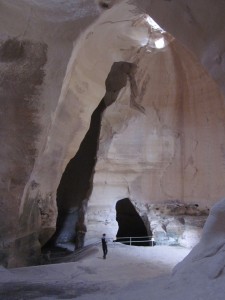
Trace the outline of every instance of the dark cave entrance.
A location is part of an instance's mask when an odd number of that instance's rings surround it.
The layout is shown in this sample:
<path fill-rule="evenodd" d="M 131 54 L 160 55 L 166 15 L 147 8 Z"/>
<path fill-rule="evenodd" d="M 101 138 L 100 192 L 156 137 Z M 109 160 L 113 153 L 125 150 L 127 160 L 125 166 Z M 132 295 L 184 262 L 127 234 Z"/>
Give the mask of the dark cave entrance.
<path fill-rule="evenodd" d="M 148 238 L 149 234 L 145 225 L 142 219 L 137 212 L 135 208 L 128 197 L 123 199 L 119 200 L 116 205 L 116 219 L 118 223 L 118 227 L 119 227 L 116 237 L 117 237 L 116 242 L 120 242 L 128 245 L 141 246 L 150 246 L 151 242 L 148 241 L 149 237 Z"/>

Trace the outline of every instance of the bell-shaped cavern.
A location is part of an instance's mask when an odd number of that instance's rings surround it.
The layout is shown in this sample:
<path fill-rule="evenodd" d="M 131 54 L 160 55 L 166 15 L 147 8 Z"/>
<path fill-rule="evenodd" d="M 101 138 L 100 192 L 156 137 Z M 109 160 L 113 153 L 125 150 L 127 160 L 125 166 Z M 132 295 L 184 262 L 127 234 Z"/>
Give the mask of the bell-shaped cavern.
<path fill-rule="evenodd" d="M 76 249 L 97 241 L 104 232 L 115 240 L 118 230 L 115 207 L 119 200 L 128 198 L 140 217 L 159 245 L 179 245 L 192 248 L 199 241 L 209 210 L 224 194 L 224 128 L 225 120 L 224 97 L 215 81 L 209 75 L 204 67 L 208 69 L 215 80 L 222 86 L 223 67 L 222 38 L 220 22 L 216 23 L 215 29 L 206 30 L 204 26 L 198 26 L 197 17 L 190 9 L 172 1 L 151 1 L 151 5 L 145 1 L 91 1 L 61 6 L 57 1 L 24 1 L 22 6 L 16 1 L 3 1 L 0 14 L 0 25 L 4 33 L 0 38 L 0 94 L 1 130 L 2 146 L 0 152 L 2 164 L 0 171 L 1 181 L 1 207 L 0 258 L 3 265 L 9 267 L 39 264 L 42 246 L 72 242 Z M 171 21 L 175 5 L 185 16 L 184 20 L 180 19 L 180 27 Z M 160 28 L 151 17 L 158 21 L 165 29 Z M 192 4 L 195 12 L 199 4 Z M 218 33 L 216 41 L 214 34 Z"/>

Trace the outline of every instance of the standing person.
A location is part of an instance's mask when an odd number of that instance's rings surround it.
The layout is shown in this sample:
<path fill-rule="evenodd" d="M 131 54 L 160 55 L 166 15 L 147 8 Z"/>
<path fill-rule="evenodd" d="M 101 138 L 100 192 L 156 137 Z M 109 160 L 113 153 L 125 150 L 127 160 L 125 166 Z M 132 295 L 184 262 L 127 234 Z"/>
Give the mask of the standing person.
<path fill-rule="evenodd" d="M 107 247 L 106 234 L 103 234 L 102 237 L 101 241 L 102 240 L 103 257 L 105 260 L 106 258 L 106 256 L 108 251 Z"/>

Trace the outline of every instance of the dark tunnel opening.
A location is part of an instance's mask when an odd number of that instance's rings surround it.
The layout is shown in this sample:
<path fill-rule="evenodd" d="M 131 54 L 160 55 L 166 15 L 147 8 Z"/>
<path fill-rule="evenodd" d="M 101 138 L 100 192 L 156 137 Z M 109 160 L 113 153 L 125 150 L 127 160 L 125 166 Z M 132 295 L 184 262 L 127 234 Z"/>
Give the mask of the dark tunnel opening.
<path fill-rule="evenodd" d="M 106 92 L 103 98 L 93 113 L 91 119 L 89 128 L 76 154 L 68 163 L 63 174 L 57 190 L 57 200 L 58 215 L 56 225 L 56 230 L 52 238 L 41 248 L 44 250 L 51 248 L 57 248 L 59 244 L 71 243 L 75 243 L 75 249 L 83 248 L 86 230 L 85 217 L 86 210 L 89 197 L 92 191 L 94 170 L 97 159 L 97 152 L 98 150 L 102 116 L 105 109 L 116 101 L 118 95 L 121 89 L 126 86 L 128 77 L 130 79 L 135 66 L 131 63 L 123 62 L 115 62 L 112 66 L 105 83 L 106 87 Z"/>
<path fill-rule="evenodd" d="M 137 212 L 135 208 L 131 202 L 129 198 L 125 198 L 118 201 L 116 205 L 116 219 L 118 223 L 118 231 L 116 237 L 116 242 L 124 243 L 125 244 L 135 246 L 150 246 L 153 244 L 148 240 L 150 239 L 148 231 L 142 219 Z"/>

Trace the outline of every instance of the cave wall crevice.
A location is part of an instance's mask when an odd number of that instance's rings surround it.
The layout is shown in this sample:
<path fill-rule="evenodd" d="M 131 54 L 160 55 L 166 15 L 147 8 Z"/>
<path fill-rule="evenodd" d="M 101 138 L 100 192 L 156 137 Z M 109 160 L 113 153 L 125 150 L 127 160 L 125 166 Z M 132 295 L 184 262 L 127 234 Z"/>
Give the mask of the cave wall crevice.
<path fill-rule="evenodd" d="M 126 86 L 127 82 L 131 78 L 135 65 L 125 62 L 117 62 L 113 64 L 105 82 L 106 92 L 99 104 L 92 114 L 89 128 L 75 156 L 69 162 L 62 176 L 57 192 L 57 202 L 58 214 L 55 233 L 45 247 L 50 247 L 51 245 L 75 241 L 75 246 L 81 248 L 84 242 L 85 241 L 76 240 L 80 238 L 84 239 L 84 234 L 86 230 L 85 219 L 86 205 L 92 190 L 94 169 L 97 159 L 97 154 L 99 143 L 99 139 L 101 127 L 102 116 L 105 109 L 115 102 L 121 89 Z M 134 83 L 134 79 L 132 79 L 133 85 Z"/>

